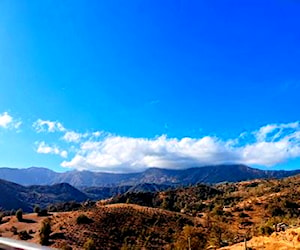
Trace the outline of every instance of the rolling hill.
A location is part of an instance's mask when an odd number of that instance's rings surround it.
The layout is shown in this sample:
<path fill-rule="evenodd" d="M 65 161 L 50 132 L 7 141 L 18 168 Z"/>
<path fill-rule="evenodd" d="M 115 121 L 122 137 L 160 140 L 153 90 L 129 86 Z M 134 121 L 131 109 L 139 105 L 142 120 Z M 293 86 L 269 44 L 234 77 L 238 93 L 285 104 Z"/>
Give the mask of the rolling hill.
<path fill-rule="evenodd" d="M 54 203 L 58 203 L 70 201 L 75 201 L 80 202 L 88 199 L 89 197 L 85 194 L 70 185 L 66 183 L 57 184 L 49 186 L 31 186 L 27 187 L 0 179 L 0 208 L 3 210 L 9 210 L 13 209 L 15 210 L 20 208 L 24 210 L 22 211 L 28 212 L 32 211 L 35 204 L 37 204 L 42 207 L 46 207 L 46 206 Z"/>

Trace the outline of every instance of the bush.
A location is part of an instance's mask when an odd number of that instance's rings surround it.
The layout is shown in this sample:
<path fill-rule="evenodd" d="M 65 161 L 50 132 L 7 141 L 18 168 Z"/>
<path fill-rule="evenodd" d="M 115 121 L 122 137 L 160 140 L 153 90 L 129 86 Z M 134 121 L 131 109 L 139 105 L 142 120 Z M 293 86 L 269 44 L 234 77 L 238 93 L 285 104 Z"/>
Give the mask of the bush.
<path fill-rule="evenodd" d="M 35 214 L 36 213 L 39 214 L 41 210 L 39 206 L 37 205 L 35 205 L 33 210 Z"/>
<path fill-rule="evenodd" d="M 260 234 L 269 236 L 270 235 L 274 232 L 274 229 L 269 226 L 265 225 L 263 227 L 262 225 L 259 229 L 259 232 Z"/>
<path fill-rule="evenodd" d="M 249 217 L 249 215 L 243 212 L 242 211 L 239 215 L 240 218 L 244 218 Z"/>
<path fill-rule="evenodd" d="M 15 235 L 19 234 L 18 233 L 17 228 L 14 226 L 13 225 L 10 229 L 11 232 Z"/>
<path fill-rule="evenodd" d="M 41 212 L 38 213 L 38 216 L 48 216 L 49 214 L 47 209 L 43 209 L 39 211 Z"/>
<path fill-rule="evenodd" d="M 93 240 L 94 239 L 87 239 L 87 240 L 84 244 L 83 248 L 86 250 L 95 250 L 96 248 L 96 246 Z"/>
<path fill-rule="evenodd" d="M 92 222 L 92 220 L 85 215 L 84 214 L 80 214 L 77 218 L 76 220 L 77 224 L 87 224 Z"/>
<path fill-rule="evenodd" d="M 19 233 L 19 238 L 22 240 L 28 240 L 32 238 L 32 236 L 30 236 L 28 232 L 25 230 L 20 232 Z"/>
<path fill-rule="evenodd" d="M 43 245 L 48 245 L 49 243 L 50 236 L 51 232 L 51 224 L 49 219 L 47 219 L 43 221 L 42 228 L 41 226 L 39 237 L 40 235 L 40 244 Z"/>
<path fill-rule="evenodd" d="M 2 213 L 0 213 L 0 223 L 1 223 L 4 216 L 4 214 Z"/>
<path fill-rule="evenodd" d="M 23 210 L 22 209 L 18 209 L 16 213 L 16 218 L 19 220 L 17 221 L 22 221 L 23 219 Z"/>

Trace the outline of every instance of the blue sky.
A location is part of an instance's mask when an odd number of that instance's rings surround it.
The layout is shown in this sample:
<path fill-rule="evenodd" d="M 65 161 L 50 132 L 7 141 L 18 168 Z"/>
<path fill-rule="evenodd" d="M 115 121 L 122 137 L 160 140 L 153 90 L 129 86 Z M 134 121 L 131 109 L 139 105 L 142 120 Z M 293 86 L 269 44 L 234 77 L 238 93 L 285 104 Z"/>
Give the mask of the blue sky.
<path fill-rule="evenodd" d="M 296 1 L 99 1 L 23 1 L 5 0 L 0 3 L 0 167 L 17 167 L 44 166 L 60 171 L 68 169 L 86 169 L 117 172 L 138 171 L 151 166 L 178 168 L 224 163 L 243 163 L 255 166 L 277 169 L 294 169 L 300 167 L 299 109 L 300 103 L 300 17 L 300 3 Z"/>

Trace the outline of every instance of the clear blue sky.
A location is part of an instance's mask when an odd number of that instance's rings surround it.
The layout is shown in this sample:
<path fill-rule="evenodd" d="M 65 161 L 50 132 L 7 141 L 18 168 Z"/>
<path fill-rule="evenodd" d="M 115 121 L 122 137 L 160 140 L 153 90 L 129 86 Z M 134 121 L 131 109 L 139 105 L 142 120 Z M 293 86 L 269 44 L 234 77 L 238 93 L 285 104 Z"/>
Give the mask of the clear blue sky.
<path fill-rule="evenodd" d="M 300 168 L 299 125 L 285 125 L 299 121 L 300 91 L 300 2 L 295 0 L 279 1 L 132 1 L 33 1 L 2 0 L 0 4 L 0 112 L 3 127 L 0 120 L 0 167 L 16 167 L 43 166 L 60 171 L 65 167 L 111 171 L 136 171 L 144 166 L 175 167 L 232 162 L 239 162 L 255 166 L 291 169 Z M 270 124 L 277 124 L 263 142 L 256 137 L 260 128 Z M 60 122 L 64 128 L 52 133 L 44 123 L 44 131 L 39 130 L 42 121 Z M 63 140 L 63 136 L 68 132 L 80 133 L 80 139 Z M 288 153 L 277 161 L 271 163 L 272 154 L 278 155 L 278 149 Z M 243 131 L 250 135 L 231 147 L 229 141 L 238 139 Z M 245 155 L 246 147 L 255 148 L 249 157 Z M 5 123 L 5 114 L 14 120 Z M 101 131 L 102 136 L 92 136 L 95 131 Z M 181 139 L 187 137 L 191 140 L 187 144 Z M 274 152 L 264 151 L 274 146 Z M 132 155 L 142 155 L 133 161 Z M 202 138 L 210 138 L 208 144 Z M 263 156 L 257 155 L 257 151 L 263 152 Z M 130 152 L 121 154 L 130 147 Z M 214 153 L 207 157 L 207 151 Z M 86 149 L 88 142 L 93 145 Z M 253 159 L 262 157 L 261 161 Z"/>

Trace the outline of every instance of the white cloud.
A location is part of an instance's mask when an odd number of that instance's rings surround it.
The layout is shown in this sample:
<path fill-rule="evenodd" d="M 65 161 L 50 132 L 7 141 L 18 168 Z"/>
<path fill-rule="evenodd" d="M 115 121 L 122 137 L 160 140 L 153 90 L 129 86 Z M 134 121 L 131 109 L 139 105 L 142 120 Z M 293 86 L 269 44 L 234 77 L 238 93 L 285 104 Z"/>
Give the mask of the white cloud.
<path fill-rule="evenodd" d="M 5 113 L 0 114 L 0 127 L 7 128 L 9 124 L 11 124 L 13 120 L 13 119 L 7 112 L 3 112 Z"/>
<path fill-rule="evenodd" d="M 50 146 L 48 145 L 43 141 L 35 144 L 39 145 L 38 146 L 36 151 L 37 153 L 46 154 L 52 154 L 59 155 L 64 158 L 67 158 L 68 154 L 67 151 L 63 150 L 61 150 L 56 146 Z"/>
<path fill-rule="evenodd" d="M 92 136 L 97 137 L 101 136 L 102 134 L 102 132 L 98 131 L 95 132 L 94 133 L 93 131 Z"/>
<path fill-rule="evenodd" d="M 38 133 L 41 132 L 62 132 L 66 131 L 66 130 L 63 125 L 59 122 L 55 121 L 44 120 L 38 119 L 37 121 L 33 123 L 33 126 Z"/>
<path fill-rule="evenodd" d="M 91 140 L 91 139 L 100 137 L 103 133 L 99 131 L 93 132 L 79 133 L 69 130 L 68 132 L 67 130 L 62 138 L 65 141 L 71 143 L 79 143 L 82 139 L 86 139 Z"/>
<path fill-rule="evenodd" d="M 254 132 L 249 134 L 253 137 L 253 142 L 241 145 L 239 141 L 241 137 L 236 138 L 224 141 L 216 137 L 207 136 L 202 138 L 184 138 L 180 139 L 163 136 L 151 139 L 141 138 L 134 138 L 108 135 L 101 140 L 88 140 L 80 144 L 80 148 L 74 157 L 69 161 L 62 162 L 61 166 L 72 168 L 115 172 L 138 171 L 149 167 L 172 168 L 183 168 L 216 164 L 233 163 L 240 163 L 252 165 L 259 165 L 272 166 L 292 158 L 300 157 L 300 129 L 299 122 L 284 124 L 273 124 L 265 126 Z"/>
<path fill-rule="evenodd" d="M 285 129 L 295 129 L 299 128 L 299 122 L 293 122 L 295 123 L 277 124 L 271 124 L 261 127 L 258 131 L 254 132 L 254 134 L 256 137 L 257 141 L 262 142 L 268 139 L 269 140 L 273 141 L 281 137 L 282 134 Z"/>
<path fill-rule="evenodd" d="M 65 150 L 64 150 L 60 152 L 60 156 L 64 158 L 67 158 L 68 156 L 68 152 Z"/>
<path fill-rule="evenodd" d="M 12 116 L 7 113 L 9 112 L 5 112 L 1 114 L 0 115 L 0 127 L 5 128 L 12 128 L 17 129 L 21 126 L 22 122 L 20 121 L 16 121 Z"/>
<path fill-rule="evenodd" d="M 70 142 L 79 142 L 81 138 L 83 135 L 79 133 L 77 133 L 73 131 L 68 131 L 64 134 L 63 138 L 65 141 Z"/>

